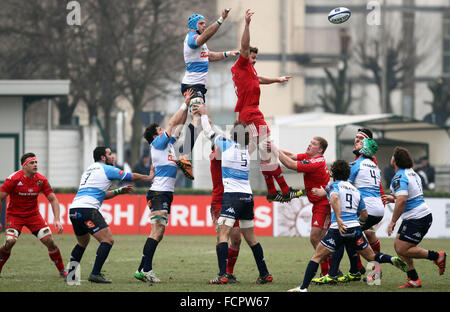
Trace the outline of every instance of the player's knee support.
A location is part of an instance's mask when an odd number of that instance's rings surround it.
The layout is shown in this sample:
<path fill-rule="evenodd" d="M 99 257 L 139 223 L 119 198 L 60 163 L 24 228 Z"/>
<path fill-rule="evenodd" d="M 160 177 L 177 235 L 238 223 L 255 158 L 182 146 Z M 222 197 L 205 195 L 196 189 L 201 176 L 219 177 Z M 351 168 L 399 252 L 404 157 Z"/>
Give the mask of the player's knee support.
<path fill-rule="evenodd" d="M 153 224 L 159 224 L 165 226 L 167 226 L 169 217 L 168 216 L 160 215 L 155 215 L 150 218 L 150 223 Z"/>
<path fill-rule="evenodd" d="M 218 226 L 225 225 L 229 227 L 233 227 L 234 223 L 235 223 L 235 219 L 224 217 L 223 218 L 222 216 L 218 218 L 217 223 Z"/>
<path fill-rule="evenodd" d="M 44 239 L 50 236 L 52 233 L 49 227 L 48 226 L 39 230 L 36 235 L 38 239 L 42 241 Z"/>
<path fill-rule="evenodd" d="M 6 229 L 5 233 L 6 239 L 6 241 L 7 241 L 11 242 L 12 240 L 16 241 L 18 238 L 20 234 L 20 232 L 18 230 L 12 228 Z"/>
<path fill-rule="evenodd" d="M 253 228 L 254 226 L 254 220 L 240 220 L 239 222 L 240 228 L 244 229 L 249 228 Z"/>

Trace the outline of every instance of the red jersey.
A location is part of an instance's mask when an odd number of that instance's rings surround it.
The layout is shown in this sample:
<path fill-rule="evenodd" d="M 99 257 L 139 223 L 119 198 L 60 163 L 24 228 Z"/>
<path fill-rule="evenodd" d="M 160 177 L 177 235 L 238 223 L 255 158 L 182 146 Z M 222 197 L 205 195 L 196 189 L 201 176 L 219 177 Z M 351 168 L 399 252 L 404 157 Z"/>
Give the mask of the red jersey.
<path fill-rule="evenodd" d="M 45 176 L 36 172 L 32 178 L 26 177 L 22 169 L 10 175 L 0 188 L 0 190 L 8 194 L 9 194 L 9 202 L 7 206 L 6 214 L 16 216 L 28 216 L 36 214 L 39 214 L 39 212 L 37 199 L 40 192 L 42 192 L 47 196 L 53 192 Z"/>
<path fill-rule="evenodd" d="M 213 187 L 212 194 L 211 202 L 211 206 L 216 207 L 221 207 L 222 199 L 224 191 L 224 188 L 222 180 L 222 175 L 221 160 L 215 157 L 217 152 L 214 150 L 210 155 L 211 162 L 210 167 Z M 220 208 L 219 211 L 220 213 Z"/>
<path fill-rule="evenodd" d="M 263 116 L 259 109 L 260 93 L 260 87 L 257 73 L 248 58 L 244 58 L 241 54 L 238 59 L 232 67 L 231 69 L 233 81 L 235 86 L 235 90 L 237 97 L 237 103 L 235 108 L 235 112 L 239 112 L 239 120 L 244 121 L 262 117 Z"/>
<path fill-rule="evenodd" d="M 318 188 L 322 187 L 324 188 L 328 185 L 330 178 L 329 172 L 326 163 L 325 158 L 322 156 L 312 158 L 305 153 L 303 154 L 297 154 L 297 171 L 304 173 L 304 183 L 307 197 L 310 202 L 314 204 L 320 202 L 324 202 L 324 204 L 328 204 L 328 201 L 327 197 L 319 197 L 312 194 L 312 188 Z"/>

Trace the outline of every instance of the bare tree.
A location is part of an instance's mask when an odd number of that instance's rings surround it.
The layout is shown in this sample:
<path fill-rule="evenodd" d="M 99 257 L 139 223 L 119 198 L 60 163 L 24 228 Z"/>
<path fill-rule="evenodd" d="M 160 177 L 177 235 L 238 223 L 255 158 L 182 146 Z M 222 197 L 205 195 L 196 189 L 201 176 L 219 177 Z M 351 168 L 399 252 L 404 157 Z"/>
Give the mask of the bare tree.
<path fill-rule="evenodd" d="M 184 35 L 184 28 L 180 26 L 180 10 L 176 10 L 183 3 L 173 0 L 159 0 L 141 1 L 134 0 L 130 1 L 116 1 L 109 19 L 110 36 L 114 42 L 113 48 L 119 59 L 117 66 L 120 72 L 120 91 L 128 100 L 134 109 L 132 117 L 131 163 L 135 163 L 139 160 L 140 145 L 142 141 L 142 125 L 139 114 L 148 102 L 154 102 L 158 99 L 164 98 L 169 86 L 169 82 L 177 82 L 184 66 L 181 49 Z"/>
<path fill-rule="evenodd" d="M 348 113 L 352 100 L 352 81 L 347 77 L 348 66 L 348 62 L 350 58 L 349 50 L 350 44 L 350 37 L 348 34 L 346 29 L 341 29 L 339 34 L 340 36 L 341 54 L 338 63 L 336 77 L 328 68 L 324 68 L 327 77 L 327 81 L 331 86 L 331 91 L 327 91 L 327 84 L 323 82 L 323 93 L 318 96 L 322 106 L 326 112 L 330 112 L 340 114 Z"/>
<path fill-rule="evenodd" d="M 411 43 L 405 36 L 396 40 L 390 32 L 382 43 L 378 38 L 371 38 L 366 42 L 362 40 L 357 43 L 355 50 L 356 60 L 362 68 L 370 71 L 379 90 L 380 100 L 382 97 L 382 83 L 383 85 L 382 72 L 382 44 L 386 45 L 386 74 L 385 111 L 382 113 L 392 113 L 391 92 L 397 89 L 402 89 L 404 84 L 411 82 L 408 76 L 419 63 L 423 60 L 423 56 L 419 56 L 415 53 L 411 53 L 411 49 L 416 50 L 416 43 Z"/>
<path fill-rule="evenodd" d="M 437 124 L 441 126 L 445 126 L 447 121 L 450 116 L 450 79 L 448 78 L 439 77 L 428 84 L 428 89 L 432 92 L 433 96 L 433 100 L 426 104 L 430 104 L 432 108 L 432 112 L 424 117 L 424 120 L 433 123 Z"/>

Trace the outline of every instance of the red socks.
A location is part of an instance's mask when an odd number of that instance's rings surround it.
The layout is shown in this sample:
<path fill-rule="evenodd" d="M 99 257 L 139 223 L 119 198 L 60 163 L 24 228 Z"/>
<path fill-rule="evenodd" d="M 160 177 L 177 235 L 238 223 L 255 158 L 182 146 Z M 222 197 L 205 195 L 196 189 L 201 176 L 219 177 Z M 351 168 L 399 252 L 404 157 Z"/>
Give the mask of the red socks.
<path fill-rule="evenodd" d="M 262 173 L 266 182 L 269 195 L 270 194 L 275 194 L 276 190 L 274 182 L 274 177 L 280 187 L 283 194 L 287 194 L 289 191 L 289 187 L 286 182 L 283 175 L 280 165 L 278 164 L 276 169 L 272 171 L 262 171 Z"/>
<path fill-rule="evenodd" d="M 229 247 L 228 251 L 227 268 L 227 273 L 232 274 L 233 274 L 234 270 L 234 267 L 238 257 L 239 251 L 239 249 L 234 249 L 230 247 Z"/>
<path fill-rule="evenodd" d="M 377 241 L 376 241 L 372 243 L 370 243 L 371 248 L 372 248 L 375 253 L 379 253 L 381 249 L 380 242 L 378 239 Z"/>
<path fill-rule="evenodd" d="M 331 256 L 328 257 L 320 263 L 321 270 L 322 276 L 326 276 L 324 275 L 328 274 L 331 262 Z"/>
<path fill-rule="evenodd" d="M 48 250 L 50 259 L 54 262 L 56 266 L 60 273 L 64 270 L 64 265 L 60 252 L 61 251 L 57 248 L 53 250 Z"/>

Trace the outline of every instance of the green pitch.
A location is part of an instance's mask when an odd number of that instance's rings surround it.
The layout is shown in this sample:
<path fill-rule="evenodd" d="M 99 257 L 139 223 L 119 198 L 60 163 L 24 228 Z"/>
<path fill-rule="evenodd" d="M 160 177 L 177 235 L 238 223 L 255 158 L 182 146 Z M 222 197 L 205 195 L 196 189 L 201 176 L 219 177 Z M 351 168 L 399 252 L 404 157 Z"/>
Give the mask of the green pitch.
<path fill-rule="evenodd" d="M 86 281 L 92 268 L 98 243 L 92 238 L 81 262 L 81 285 L 69 286 L 59 276 L 55 266 L 50 260 L 46 248 L 32 234 L 22 234 L 12 252 L 11 256 L 3 269 L 0 279 L 0 292 L 166 292 L 285 292 L 289 289 L 298 286 L 302 281 L 306 266 L 313 252 L 308 238 L 290 237 L 260 237 L 269 271 L 274 275 L 274 282 L 266 285 L 253 285 L 258 275 L 255 263 L 250 249 L 243 240 L 238 260 L 235 267 L 235 274 L 241 283 L 226 285 L 209 285 L 208 281 L 216 276 L 218 269 L 215 248 L 215 236 L 166 236 L 159 245 L 154 260 L 153 269 L 161 280 L 161 284 L 150 285 L 134 279 L 134 273 L 140 262 L 143 245 L 147 237 L 143 235 L 114 235 L 115 243 L 103 268 L 103 272 L 107 278 L 113 280 L 112 284 L 94 284 Z M 416 260 L 415 264 L 423 285 L 421 289 L 398 290 L 398 286 L 406 282 L 406 274 L 387 264 L 382 265 L 383 277 L 381 286 L 369 286 L 362 281 L 339 285 L 311 286 L 308 292 L 450 292 L 450 269 L 442 276 L 438 276 L 438 268 L 433 262 L 426 260 Z M 67 265 L 71 251 L 76 241 L 73 235 L 53 235 L 61 251 L 64 261 Z M 445 249 L 449 253 L 450 239 L 425 239 L 420 245 L 425 248 L 437 250 Z M 394 255 L 393 239 L 381 239 L 382 252 Z M 340 267 L 345 274 L 349 267 L 346 253 Z"/>

